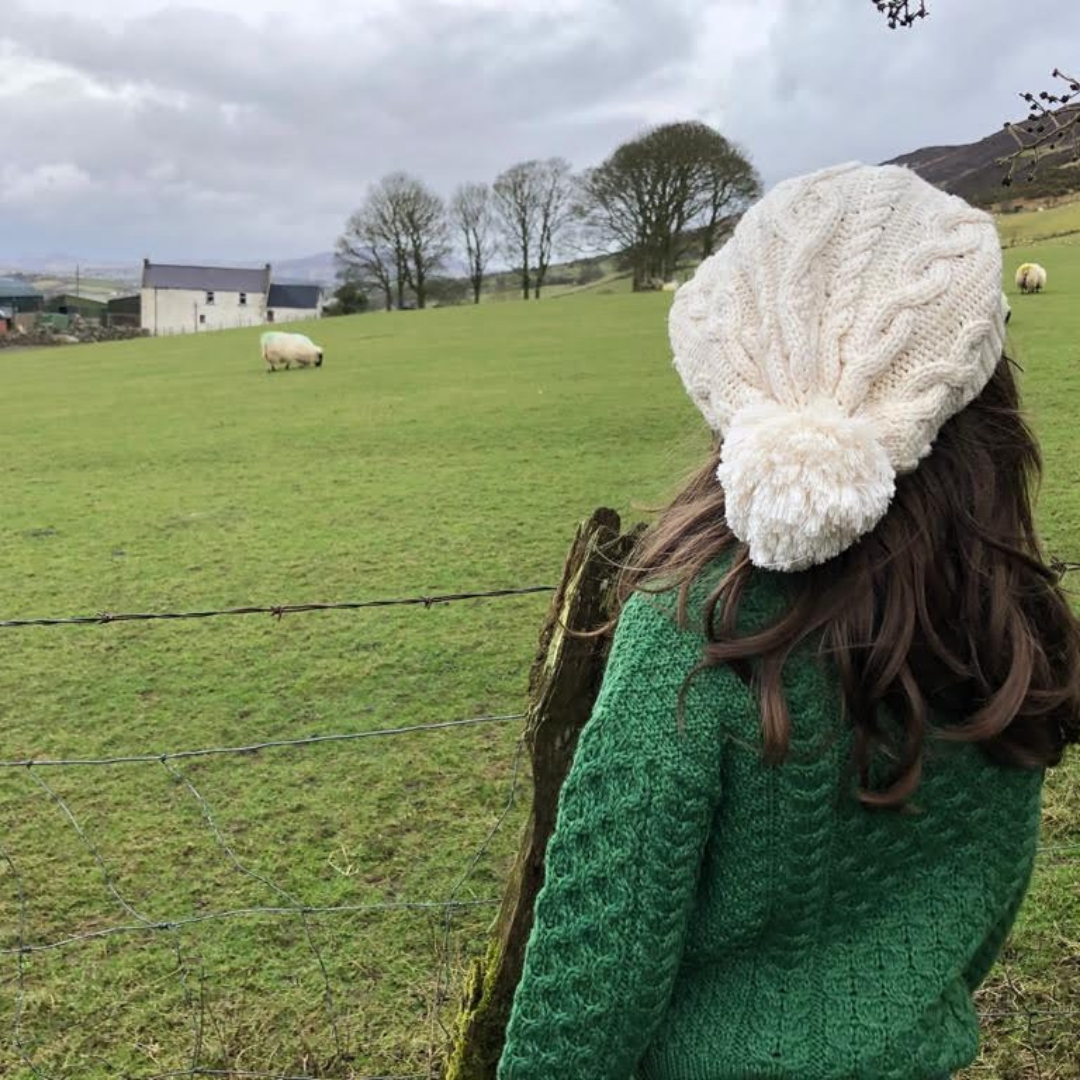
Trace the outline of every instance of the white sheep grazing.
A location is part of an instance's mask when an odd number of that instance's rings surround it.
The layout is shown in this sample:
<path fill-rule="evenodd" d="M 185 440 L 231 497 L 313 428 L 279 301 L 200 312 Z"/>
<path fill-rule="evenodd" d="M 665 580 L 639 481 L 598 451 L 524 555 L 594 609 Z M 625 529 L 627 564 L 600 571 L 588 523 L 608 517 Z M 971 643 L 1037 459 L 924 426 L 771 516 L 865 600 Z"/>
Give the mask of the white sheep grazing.
<path fill-rule="evenodd" d="M 1046 270 L 1040 265 L 1036 263 L 1024 263 L 1017 269 L 1015 283 L 1022 293 L 1038 292 L 1046 287 L 1047 277 Z"/>
<path fill-rule="evenodd" d="M 321 367 L 323 360 L 323 350 L 305 335 L 275 331 L 269 331 L 262 334 L 260 340 L 262 356 L 268 366 L 268 371 L 272 372 L 281 368 L 289 369 L 291 364 L 301 367 L 315 366 Z"/>

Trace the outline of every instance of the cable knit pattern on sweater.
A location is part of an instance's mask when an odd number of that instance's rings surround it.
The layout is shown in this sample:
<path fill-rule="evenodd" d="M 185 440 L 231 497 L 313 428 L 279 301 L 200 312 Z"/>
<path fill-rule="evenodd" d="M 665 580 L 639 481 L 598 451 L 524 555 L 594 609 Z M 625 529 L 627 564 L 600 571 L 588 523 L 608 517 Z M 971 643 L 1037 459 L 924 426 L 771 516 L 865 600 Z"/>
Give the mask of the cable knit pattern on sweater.
<path fill-rule="evenodd" d="M 677 728 L 678 691 L 701 656 L 700 608 L 692 610 L 690 630 L 675 625 L 671 596 L 634 595 L 623 610 L 600 695 L 563 789 L 534 926 L 499 1068 L 499 1080 L 839 1080 L 922 1080 L 963 1067 L 977 1055 L 978 1024 L 970 993 L 986 975 L 1012 924 L 1029 880 L 1037 835 L 1042 774 L 1000 769 L 974 748 L 934 742 L 912 813 L 866 811 L 851 794 L 849 734 L 842 724 L 833 680 L 811 653 L 793 657 L 784 673 L 793 726 L 790 759 L 778 768 L 762 764 L 757 701 L 727 668 L 696 675 L 686 696 L 683 733 Z M 783 603 L 781 575 L 761 573 L 744 599 L 739 620 L 761 624 Z"/>

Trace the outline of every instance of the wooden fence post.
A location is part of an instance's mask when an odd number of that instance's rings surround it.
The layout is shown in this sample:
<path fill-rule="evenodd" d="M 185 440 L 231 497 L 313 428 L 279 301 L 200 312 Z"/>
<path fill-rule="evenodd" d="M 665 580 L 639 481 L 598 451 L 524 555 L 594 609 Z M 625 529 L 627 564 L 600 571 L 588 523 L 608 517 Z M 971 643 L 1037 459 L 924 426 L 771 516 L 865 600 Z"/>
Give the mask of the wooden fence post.
<path fill-rule="evenodd" d="M 532 763 L 534 800 L 521 847 L 505 892 L 492 943 L 484 957 L 474 960 L 467 978 L 461 1010 L 456 1020 L 444 1072 L 444 1080 L 494 1080 L 504 1041 L 504 1035 L 532 924 L 534 902 L 543 882 L 545 849 L 554 827 L 559 793 L 571 763 L 579 734 L 590 715 L 602 678 L 610 634 L 581 638 L 566 631 L 594 631 L 614 614 L 617 571 L 632 551 L 642 526 L 622 535 L 620 518 L 613 510 L 599 509 L 580 526 L 566 561 L 563 578 L 553 600 L 541 633 L 539 651 L 531 673 L 525 736 Z"/>

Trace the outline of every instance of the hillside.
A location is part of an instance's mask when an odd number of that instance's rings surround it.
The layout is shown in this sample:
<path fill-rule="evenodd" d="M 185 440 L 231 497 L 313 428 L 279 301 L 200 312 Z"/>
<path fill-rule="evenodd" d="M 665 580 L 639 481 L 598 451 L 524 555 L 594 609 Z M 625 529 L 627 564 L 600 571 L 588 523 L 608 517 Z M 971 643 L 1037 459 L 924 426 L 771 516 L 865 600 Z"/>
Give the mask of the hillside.
<path fill-rule="evenodd" d="M 1015 139 L 1004 129 L 970 144 L 926 147 L 891 159 L 887 164 L 900 164 L 912 168 L 931 183 L 975 203 L 985 205 L 1007 200 L 1057 197 L 1080 192 L 1080 166 L 1072 160 L 1070 147 L 1046 157 L 1040 165 L 1038 174 L 1029 182 L 1018 169 L 1016 183 L 1010 188 L 1003 187 L 1002 182 L 1005 170 L 999 162 L 1017 149 Z"/>

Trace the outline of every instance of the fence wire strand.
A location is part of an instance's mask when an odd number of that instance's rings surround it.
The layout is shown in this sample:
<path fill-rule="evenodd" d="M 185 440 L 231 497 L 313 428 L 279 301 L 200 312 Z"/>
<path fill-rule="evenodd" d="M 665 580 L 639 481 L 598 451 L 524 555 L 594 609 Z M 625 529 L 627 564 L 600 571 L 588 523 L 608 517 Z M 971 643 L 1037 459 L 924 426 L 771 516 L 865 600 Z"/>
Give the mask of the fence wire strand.
<path fill-rule="evenodd" d="M 0 629 L 72 626 L 99 626 L 131 622 L 197 620 L 228 616 L 270 615 L 277 619 L 293 614 L 335 611 L 351 611 L 410 606 L 429 608 L 460 602 L 514 597 L 555 592 L 555 586 L 539 585 L 533 586 L 360 601 L 263 605 L 248 605 L 228 608 L 181 611 L 141 612 L 114 612 L 104 611 L 91 615 L 0 620 Z"/>
<path fill-rule="evenodd" d="M 0 769 L 113 766 L 126 764 L 157 763 L 219 755 L 238 754 L 249 754 L 268 749 L 287 748 L 401 735 L 490 724 L 497 724 L 523 721 L 525 713 L 513 714 L 488 715 L 458 720 L 404 726 L 393 728 L 276 740 L 266 740 L 250 744 L 142 754 L 122 755 L 104 758 L 40 759 L 31 758 L 0 761 Z"/>
<path fill-rule="evenodd" d="M 46 943 L 28 943 L 0 949 L 0 956 L 27 955 L 59 949 L 70 945 L 122 935 L 170 931 L 205 923 L 256 916 L 343 915 L 398 911 L 426 911 L 441 910 L 447 906 L 446 901 L 381 901 L 364 904 L 319 906 L 255 906 L 205 913 L 200 915 L 175 917 L 158 922 L 118 925 L 72 935 Z M 453 908 L 473 908 L 499 906 L 499 897 L 469 901 L 454 901 Z"/>
<path fill-rule="evenodd" d="M 89 851 L 100 871 L 107 890 L 125 912 L 147 928 L 153 927 L 156 921 L 142 914 L 120 893 L 112 873 L 97 847 L 84 830 L 64 798 L 55 791 L 35 772 L 29 771 L 28 775 L 53 801 L 65 816 L 81 842 Z"/>
<path fill-rule="evenodd" d="M 173 942 L 177 958 L 177 972 L 181 987 L 186 1008 L 192 1024 L 191 1069 L 198 1069 L 202 1054 L 203 1025 L 205 1005 L 204 984 L 204 971 L 201 959 L 199 968 L 200 978 L 198 1007 L 196 1007 L 189 980 L 190 969 L 183 952 L 183 948 L 179 937 L 174 937 Z"/>

